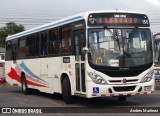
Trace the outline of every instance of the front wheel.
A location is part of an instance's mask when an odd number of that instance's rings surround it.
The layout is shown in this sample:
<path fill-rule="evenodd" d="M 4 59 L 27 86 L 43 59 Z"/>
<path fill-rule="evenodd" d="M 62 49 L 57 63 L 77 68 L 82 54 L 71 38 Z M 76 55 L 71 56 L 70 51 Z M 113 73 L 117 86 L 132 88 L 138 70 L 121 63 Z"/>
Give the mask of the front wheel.
<path fill-rule="evenodd" d="M 62 82 L 62 93 L 63 99 L 66 104 L 70 104 L 74 102 L 73 97 L 71 94 L 71 87 L 70 82 L 68 78 L 69 77 L 65 77 Z"/>

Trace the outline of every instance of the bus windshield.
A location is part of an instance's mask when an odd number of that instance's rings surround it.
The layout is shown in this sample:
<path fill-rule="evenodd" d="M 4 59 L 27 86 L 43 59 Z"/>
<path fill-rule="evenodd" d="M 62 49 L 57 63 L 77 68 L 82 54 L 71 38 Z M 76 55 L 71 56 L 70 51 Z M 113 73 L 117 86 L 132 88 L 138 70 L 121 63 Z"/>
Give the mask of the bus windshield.
<path fill-rule="evenodd" d="M 95 65 L 103 66 L 118 67 L 133 67 L 148 64 L 153 62 L 153 56 L 152 47 L 151 34 L 149 29 L 140 29 L 136 28 L 128 29 L 95 29 L 91 28 L 93 29 L 89 29 L 89 61 Z"/>

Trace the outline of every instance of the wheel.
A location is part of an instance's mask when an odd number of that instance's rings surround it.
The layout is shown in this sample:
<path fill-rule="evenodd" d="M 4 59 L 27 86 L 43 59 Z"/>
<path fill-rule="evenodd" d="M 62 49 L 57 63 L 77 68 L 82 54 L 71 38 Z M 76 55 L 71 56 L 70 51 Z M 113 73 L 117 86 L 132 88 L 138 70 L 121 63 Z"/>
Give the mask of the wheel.
<path fill-rule="evenodd" d="M 62 82 L 62 95 L 63 99 L 66 104 L 70 104 L 74 102 L 73 97 L 71 94 L 71 89 L 70 82 L 68 78 L 69 77 L 65 77 Z"/>
<path fill-rule="evenodd" d="M 25 75 L 20 76 L 22 77 L 22 83 L 21 88 L 22 86 L 22 91 L 24 94 L 28 94 L 29 92 L 28 85 L 27 87 L 26 79 Z"/>
<path fill-rule="evenodd" d="M 123 102 L 127 101 L 126 100 L 126 96 L 120 96 L 119 98 L 118 96 L 118 101 Z"/>

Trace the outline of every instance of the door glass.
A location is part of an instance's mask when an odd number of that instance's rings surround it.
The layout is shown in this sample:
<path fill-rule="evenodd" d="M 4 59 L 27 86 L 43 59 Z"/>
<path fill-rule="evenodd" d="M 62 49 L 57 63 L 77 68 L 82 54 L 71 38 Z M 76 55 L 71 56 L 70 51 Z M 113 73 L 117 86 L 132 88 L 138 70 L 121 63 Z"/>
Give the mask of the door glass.
<path fill-rule="evenodd" d="M 81 61 L 84 61 L 85 59 L 85 55 L 86 54 L 82 53 L 82 48 L 85 47 L 86 42 L 85 41 L 85 37 L 84 32 L 81 32 L 80 35 L 81 44 L 80 49 L 81 57 Z"/>
<path fill-rule="evenodd" d="M 80 91 L 80 78 L 79 67 L 79 63 L 76 63 L 75 65 L 75 69 L 76 73 L 75 71 L 76 77 L 76 90 L 79 91 Z"/>
<path fill-rule="evenodd" d="M 81 78 L 82 88 L 82 92 L 86 92 L 85 81 L 85 64 L 83 63 L 81 63 Z"/>
<path fill-rule="evenodd" d="M 80 50 L 78 49 L 80 49 L 79 46 L 79 40 L 78 35 L 75 35 L 75 60 L 78 61 L 79 61 Z"/>

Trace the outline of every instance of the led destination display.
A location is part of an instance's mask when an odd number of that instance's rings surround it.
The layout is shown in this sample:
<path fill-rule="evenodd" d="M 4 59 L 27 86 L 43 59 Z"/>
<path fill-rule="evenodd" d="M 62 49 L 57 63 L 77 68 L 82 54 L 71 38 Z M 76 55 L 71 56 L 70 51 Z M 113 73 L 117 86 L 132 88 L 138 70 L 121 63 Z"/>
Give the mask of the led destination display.
<path fill-rule="evenodd" d="M 90 14 L 88 18 L 88 26 L 131 26 L 144 27 L 148 27 L 150 26 L 149 21 L 147 16 L 143 14 L 139 14 L 127 13 L 92 13 L 94 14 Z"/>

